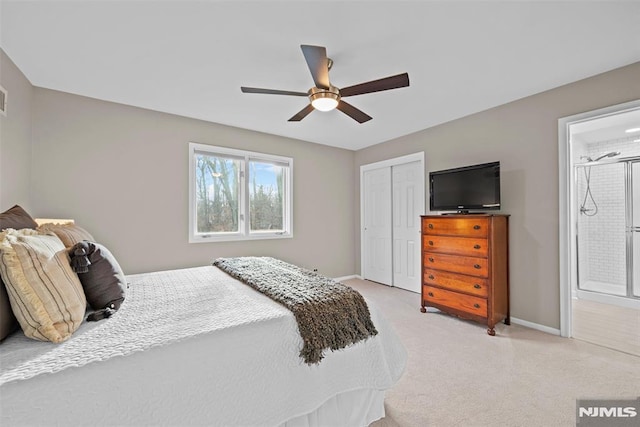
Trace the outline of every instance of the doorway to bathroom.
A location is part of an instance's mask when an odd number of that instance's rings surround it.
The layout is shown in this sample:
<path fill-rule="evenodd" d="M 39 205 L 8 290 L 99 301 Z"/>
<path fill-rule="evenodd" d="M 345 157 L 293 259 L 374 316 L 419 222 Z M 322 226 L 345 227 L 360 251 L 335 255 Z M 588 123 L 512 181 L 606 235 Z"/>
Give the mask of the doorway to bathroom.
<path fill-rule="evenodd" d="M 561 119 L 559 125 L 560 181 L 561 307 L 561 334 L 640 356 L 640 101 L 625 104 Z"/>

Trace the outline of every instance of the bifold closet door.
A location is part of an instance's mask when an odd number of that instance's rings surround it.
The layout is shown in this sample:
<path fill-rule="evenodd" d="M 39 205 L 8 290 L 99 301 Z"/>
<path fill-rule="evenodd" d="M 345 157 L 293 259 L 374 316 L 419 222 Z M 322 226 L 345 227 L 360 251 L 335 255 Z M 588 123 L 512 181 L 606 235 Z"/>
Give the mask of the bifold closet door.
<path fill-rule="evenodd" d="M 421 171 L 423 167 L 421 162 L 416 161 L 364 171 L 363 177 L 364 187 L 363 245 L 363 275 L 365 279 L 391 286 L 395 286 L 415 292 L 420 292 L 420 252 L 420 218 L 424 204 L 423 197 L 424 189 Z"/>
<path fill-rule="evenodd" d="M 421 194 L 423 190 L 421 170 L 422 164 L 418 161 L 404 164 L 392 166 L 392 189 L 393 199 L 392 216 L 393 226 L 392 230 L 393 248 L 393 285 L 411 291 L 421 293 L 421 282 L 420 278 L 421 270 L 421 232 L 420 217 L 423 207 Z"/>
<path fill-rule="evenodd" d="M 363 278 L 390 286 L 393 284 L 392 259 L 392 224 L 391 167 L 383 167 L 383 168 L 365 171 L 363 175 L 364 183 L 364 217 L 363 230 L 364 236 L 363 259 Z"/>

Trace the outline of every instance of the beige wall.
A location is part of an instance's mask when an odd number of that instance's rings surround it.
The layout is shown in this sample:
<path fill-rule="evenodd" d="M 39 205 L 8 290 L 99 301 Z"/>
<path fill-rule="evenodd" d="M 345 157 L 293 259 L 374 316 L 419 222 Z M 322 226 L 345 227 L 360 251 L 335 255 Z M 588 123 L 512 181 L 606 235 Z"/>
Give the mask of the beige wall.
<path fill-rule="evenodd" d="M 204 265 L 219 256 L 264 255 L 275 256 L 333 277 L 353 274 L 355 262 L 353 219 L 356 207 L 353 197 L 353 151 L 344 150 L 97 100 L 35 87 L 34 103 L 33 160 L 31 198 L 34 214 L 50 217 L 72 217 L 112 251 L 127 274 L 165 269 Z M 188 145 L 189 141 L 292 157 L 294 161 L 293 239 L 188 244 Z"/>
<path fill-rule="evenodd" d="M 7 117 L 0 115 L 0 213 L 18 203 L 26 209 L 30 208 L 29 188 L 31 167 L 31 129 L 33 88 L 31 84 L 5 53 L 0 48 L 0 84 L 7 90 L 8 96 Z"/>
<path fill-rule="evenodd" d="M 559 329 L 558 190 L 557 119 L 567 116 L 640 98 L 640 62 L 359 151 L 353 152 L 33 87 L 15 66 L 2 52 L 0 82 L 9 92 L 9 117 L 0 119 L 0 210 L 20 202 L 35 216 L 73 217 L 116 254 L 127 273 L 202 265 L 219 256 L 271 255 L 336 277 L 360 272 L 359 166 L 424 150 L 427 171 L 496 160 L 502 161 L 502 212 L 510 214 L 511 316 Z M 189 244 L 187 238 L 187 143 L 191 141 L 294 157 L 294 239 L 245 242 Z"/>
<path fill-rule="evenodd" d="M 558 119 L 564 117 L 640 98 L 640 62 L 631 65 L 529 97 L 419 132 L 358 151 L 355 160 L 355 193 L 359 188 L 359 166 L 424 150 L 426 175 L 431 171 L 497 160 L 501 161 L 502 185 L 502 212 L 510 215 L 510 243 L 511 315 L 520 319 L 559 329 L 560 305 L 559 301 L 558 146 Z M 360 271 L 360 246 L 356 244 L 356 271 Z M 359 215 L 355 215 L 357 243 L 360 239 Z"/>

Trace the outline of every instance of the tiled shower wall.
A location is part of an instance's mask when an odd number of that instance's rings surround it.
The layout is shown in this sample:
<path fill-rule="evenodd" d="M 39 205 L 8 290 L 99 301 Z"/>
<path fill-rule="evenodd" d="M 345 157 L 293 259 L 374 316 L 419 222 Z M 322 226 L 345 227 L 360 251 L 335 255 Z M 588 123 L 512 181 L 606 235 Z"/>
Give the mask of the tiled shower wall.
<path fill-rule="evenodd" d="M 578 260 L 580 284 L 590 281 L 607 283 L 616 286 L 616 294 L 624 294 L 626 290 L 625 180 L 625 172 L 624 163 L 616 163 L 592 166 L 588 168 L 580 167 L 575 168 L 577 183 L 576 200 L 578 212 Z M 620 155 L 615 158 L 640 156 L 640 142 L 634 142 L 638 136 L 586 144 L 575 148 L 576 157 L 573 161 L 577 164 L 587 163 L 579 156 L 587 156 L 594 158 L 611 151 L 621 151 Z M 590 216 L 579 213 L 579 209 L 583 203 L 587 187 L 585 173 L 590 171 L 590 189 L 598 209 L 597 214 Z M 586 208 L 591 210 L 588 214 L 595 213 L 595 206 L 591 198 L 587 197 Z"/>

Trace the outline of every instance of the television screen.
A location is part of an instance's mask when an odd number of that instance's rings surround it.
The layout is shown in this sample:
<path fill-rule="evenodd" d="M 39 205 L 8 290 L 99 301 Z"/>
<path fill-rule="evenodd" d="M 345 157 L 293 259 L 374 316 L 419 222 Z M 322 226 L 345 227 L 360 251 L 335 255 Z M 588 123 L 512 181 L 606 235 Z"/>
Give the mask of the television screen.
<path fill-rule="evenodd" d="M 454 210 L 460 212 L 466 212 L 470 210 L 491 210 L 500 209 L 500 162 L 487 163 L 439 171 L 430 172 L 430 211 L 445 211 Z"/>

